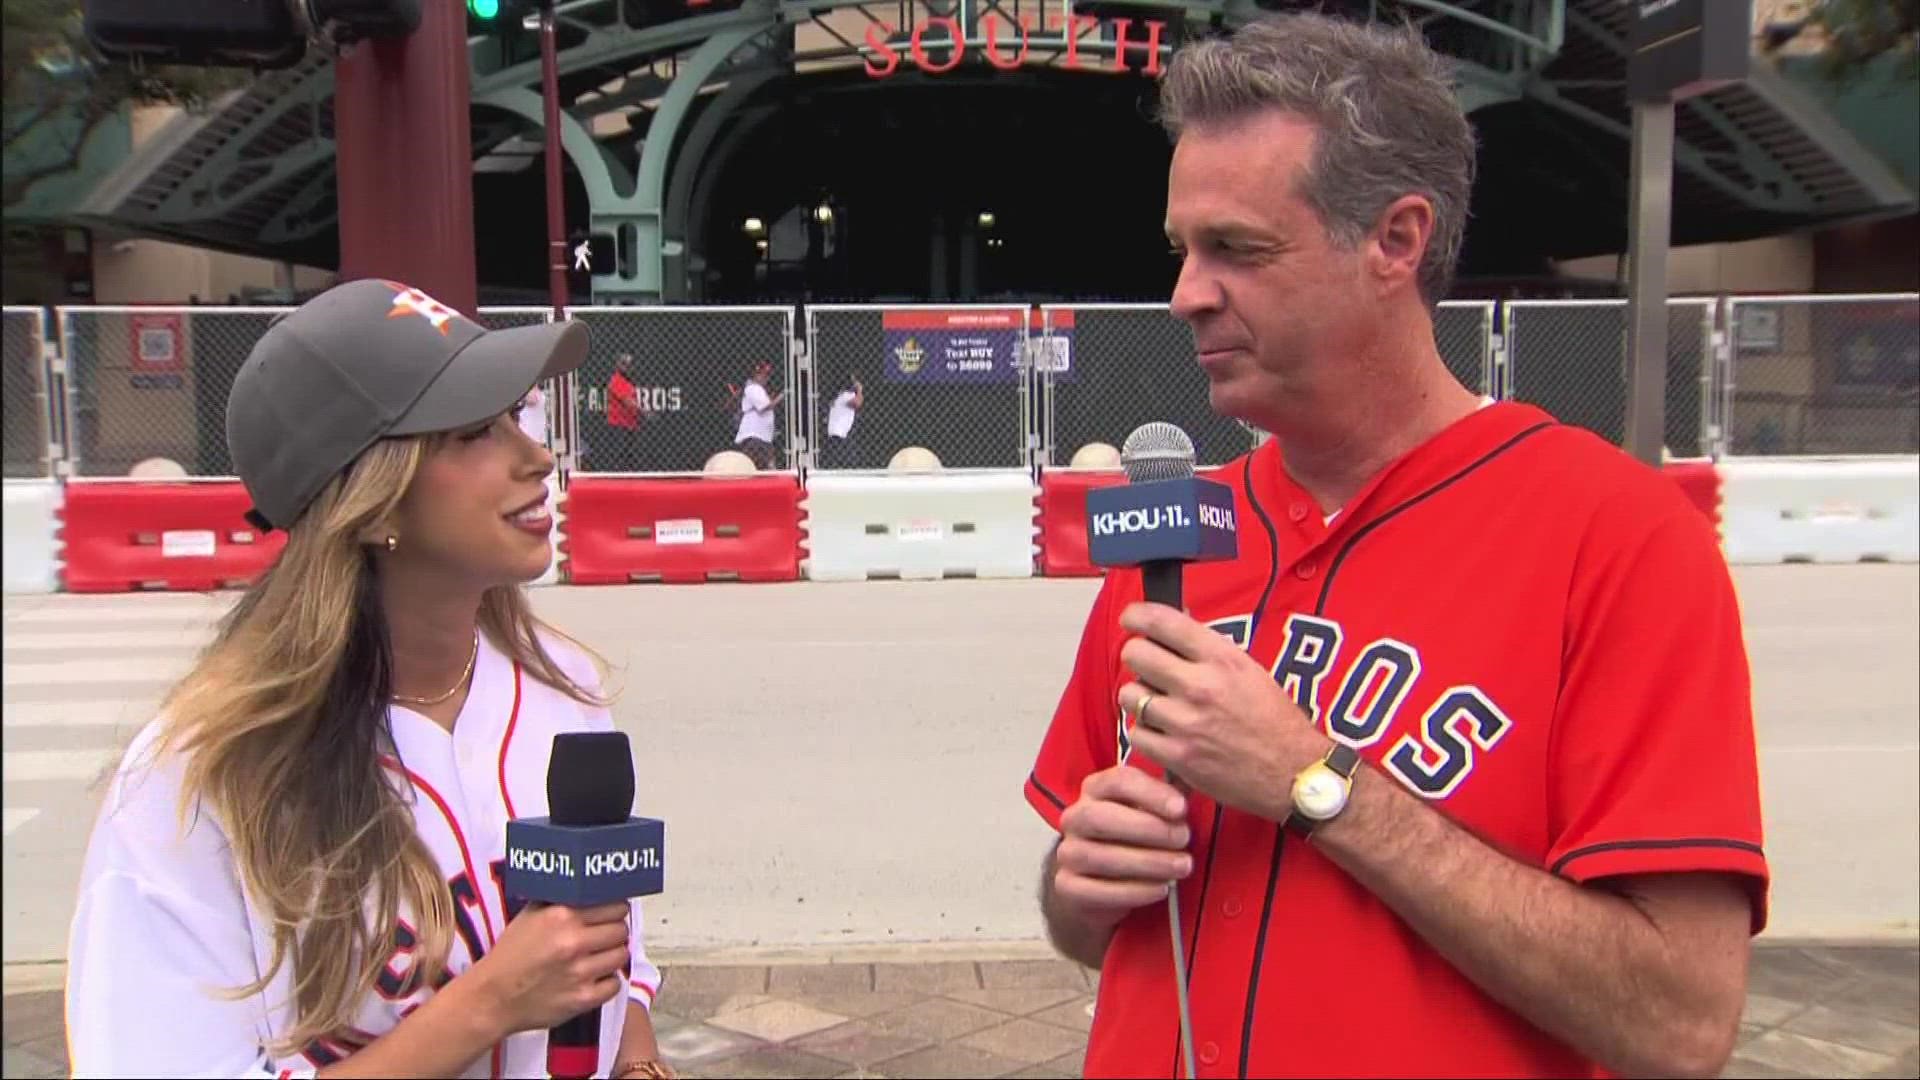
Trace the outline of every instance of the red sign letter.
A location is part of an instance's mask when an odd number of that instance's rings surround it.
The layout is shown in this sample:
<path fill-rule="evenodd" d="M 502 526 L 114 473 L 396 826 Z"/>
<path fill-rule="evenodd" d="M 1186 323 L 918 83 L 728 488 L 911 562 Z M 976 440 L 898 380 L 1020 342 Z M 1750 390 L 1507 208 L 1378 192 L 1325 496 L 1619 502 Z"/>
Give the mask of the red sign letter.
<path fill-rule="evenodd" d="M 1026 61 L 1029 49 L 1031 13 L 1022 13 L 1017 27 L 1020 46 L 1018 56 L 1010 62 L 1003 62 L 998 54 L 996 28 L 1002 19 L 996 12 L 988 12 L 983 19 L 985 34 L 985 55 L 990 64 L 1003 70 L 1016 70 Z"/>
<path fill-rule="evenodd" d="M 1071 70 L 1079 69 L 1078 39 L 1083 31 L 1097 29 L 1098 19 L 1095 15 L 1075 13 L 1072 17 L 1072 26 L 1064 32 L 1066 43 L 1066 56 L 1062 66 L 1066 69 Z M 1057 17 L 1050 22 L 1049 29 L 1058 29 Z"/>
<path fill-rule="evenodd" d="M 1145 45 L 1148 57 L 1145 73 L 1151 75 L 1158 74 L 1160 70 L 1159 59 L 1161 36 L 1166 24 L 1162 20 L 1142 20 L 1148 29 L 1148 39 Z M 1140 47 L 1129 42 L 1128 33 L 1132 20 L 1125 18 L 1115 18 L 1113 22 L 1116 34 L 1113 70 L 1127 70 L 1125 54 L 1130 47 Z"/>
<path fill-rule="evenodd" d="M 911 48 L 914 61 L 924 71 L 935 74 L 947 72 L 957 68 L 964 58 L 964 43 L 957 19 L 950 16 L 935 16 L 916 26 L 912 35 Z M 944 24 L 947 28 L 949 40 L 952 44 L 952 53 L 945 65 L 937 66 L 931 64 L 923 47 L 924 30 L 931 24 Z"/>
<path fill-rule="evenodd" d="M 874 58 L 869 57 L 866 61 L 866 71 L 871 78 L 881 78 L 891 75 L 897 68 L 900 61 L 899 55 L 890 44 L 888 38 L 894 33 L 894 27 L 883 21 L 876 20 L 867 27 L 865 35 L 867 46 L 885 56 L 885 66 L 877 66 Z"/>

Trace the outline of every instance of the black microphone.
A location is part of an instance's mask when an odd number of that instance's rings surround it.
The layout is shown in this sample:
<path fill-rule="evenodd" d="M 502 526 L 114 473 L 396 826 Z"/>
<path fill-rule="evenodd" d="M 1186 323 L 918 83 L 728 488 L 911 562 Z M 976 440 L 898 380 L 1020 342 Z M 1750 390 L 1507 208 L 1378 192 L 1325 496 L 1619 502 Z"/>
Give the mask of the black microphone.
<path fill-rule="evenodd" d="M 1238 554 L 1233 492 L 1223 484 L 1194 477 L 1195 448 L 1189 436 L 1176 425 L 1152 421 L 1135 429 L 1125 440 L 1120 457 L 1130 483 L 1088 492 L 1089 561 L 1102 566 L 1139 566 L 1146 600 L 1184 610 L 1183 575 L 1187 562 L 1232 559 Z"/>
<path fill-rule="evenodd" d="M 630 816 L 636 788 L 627 735 L 618 731 L 566 733 L 555 736 L 547 775 L 548 817 L 510 820 L 507 827 L 506 892 L 523 900 L 585 907 L 661 893 L 664 882 L 664 822 Z M 559 1080 L 587 1080 L 598 1071 L 601 1009 L 590 1010 L 549 1029 L 547 1061 L 548 1073 Z"/>

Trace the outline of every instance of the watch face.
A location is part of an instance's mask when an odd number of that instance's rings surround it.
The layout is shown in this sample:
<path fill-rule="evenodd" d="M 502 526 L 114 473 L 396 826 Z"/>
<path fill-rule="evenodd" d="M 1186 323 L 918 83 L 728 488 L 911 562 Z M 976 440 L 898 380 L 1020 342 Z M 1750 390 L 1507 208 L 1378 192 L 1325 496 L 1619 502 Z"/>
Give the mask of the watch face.
<path fill-rule="evenodd" d="M 1345 785 L 1339 776 L 1328 769 L 1318 767 L 1302 777 L 1295 790 L 1295 801 L 1300 812 L 1311 818 L 1323 819 L 1335 813 L 1343 806 L 1346 794 Z"/>

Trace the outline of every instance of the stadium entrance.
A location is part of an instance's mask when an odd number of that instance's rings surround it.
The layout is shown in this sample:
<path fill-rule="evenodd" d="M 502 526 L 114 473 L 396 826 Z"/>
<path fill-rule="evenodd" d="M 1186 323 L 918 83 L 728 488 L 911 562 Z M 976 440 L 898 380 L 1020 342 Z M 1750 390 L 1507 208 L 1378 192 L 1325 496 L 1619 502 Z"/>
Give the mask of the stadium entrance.
<path fill-rule="evenodd" d="M 703 263 L 688 266 L 690 298 L 707 302 L 1048 299 L 1073 295 L 1164 301 L 1176 273 L 1161 231 L 1170 144 L 1152 117 L 1156 97 L 1151 79 L 1046 70 L 1007 72 L 981 66 L 930 76 L 905 63 L 885 80 L 858 70 L 787 82 L 779 112 L 754 128 L 709 182 L 707 213 L 692 218 L 687 243 Z"/>

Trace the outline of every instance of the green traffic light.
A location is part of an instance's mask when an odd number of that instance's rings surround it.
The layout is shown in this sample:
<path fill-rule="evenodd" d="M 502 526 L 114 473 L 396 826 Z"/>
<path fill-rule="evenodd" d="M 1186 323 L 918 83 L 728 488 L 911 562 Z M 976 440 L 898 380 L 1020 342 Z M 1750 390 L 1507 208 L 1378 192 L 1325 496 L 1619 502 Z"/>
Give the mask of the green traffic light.
<path fill-rule="evenodd" d="M 470 14 L 479 19 L 488 20 L 498 17 L 500 10 L 500 0 L 467 0 L 467 7 Z"/>

